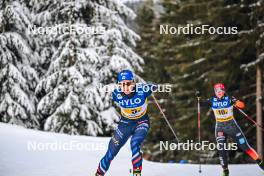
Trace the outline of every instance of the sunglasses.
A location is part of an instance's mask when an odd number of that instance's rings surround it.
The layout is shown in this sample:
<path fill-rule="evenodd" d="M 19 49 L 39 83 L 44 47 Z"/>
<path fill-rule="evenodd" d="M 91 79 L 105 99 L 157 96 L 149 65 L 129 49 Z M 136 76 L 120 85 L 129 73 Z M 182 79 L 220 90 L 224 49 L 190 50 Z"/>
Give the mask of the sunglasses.
<path fill-rule="evenodd" d="M 220 92 L 225 92 L 225 90 L 220 88 L 218 88 L 216 89 L 213 90 L 217 93 Z"/>
<path fill-rule="evenodd" d="M 119 83 L 119 86 L 126 87 L 124 86 L 129 86 L 133 85 L 133 82 L 126 82 L 122 83 L 123 82 Z"/>

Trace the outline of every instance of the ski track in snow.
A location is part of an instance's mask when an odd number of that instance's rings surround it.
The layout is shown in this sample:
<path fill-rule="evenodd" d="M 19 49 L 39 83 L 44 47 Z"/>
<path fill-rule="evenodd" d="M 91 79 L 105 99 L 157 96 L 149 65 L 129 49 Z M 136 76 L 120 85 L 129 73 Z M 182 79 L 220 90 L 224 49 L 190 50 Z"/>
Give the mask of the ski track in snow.
<path fill-rule="evenodd" d="M 99 161 L 104 154 L 110 138 L 98 137 L 74 136 L 30 130 L 17 126 L 8 124 L 0 123 L 0 176 L 93 176 Z M 168 175 L 175 176 L 220 176 L 221 170 L 220 165 L 203 165 L 201 174 L 198 173 L 198 165 L 184 164 L 178 164 L 156 163 L 147 161 L 143 161 L 143 176 L 164 176 Z M 65 144 L 74 141 L 83 144 L 87 144 L 89 150 L 90 148 L 95 145 L 101 146 L 101 149 L 96 151 L 86 150 L 74 150 L 64 151 L 60 150 L 52 151 L 28 151 L 28 141 L 42 143 L 58 142 L 57 143 Z M 109 170 L 106 176 L 129 176 L 129 170 L 131 166 L 130 160 L 131 156 L 129 142 L 127 142 L 118 155 L 113 161 Z M 263 176 L 262 172 L 257 165 L 245 164 L 247 165 L 230 165 L 231 176 Z"/>

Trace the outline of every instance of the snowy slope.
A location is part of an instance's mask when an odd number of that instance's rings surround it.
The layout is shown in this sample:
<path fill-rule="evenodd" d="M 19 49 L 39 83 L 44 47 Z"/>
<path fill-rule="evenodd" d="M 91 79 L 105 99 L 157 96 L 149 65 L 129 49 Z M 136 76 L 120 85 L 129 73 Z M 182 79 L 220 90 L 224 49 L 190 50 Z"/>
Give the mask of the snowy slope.
<path fill-rule="evenodd" d="M 49 133 L 25 129 L 21 127 L 0 123 L 0 176 L 93 176 L 95 170 L 96 170 L 98 162 L 103 155 L 108 144 L 109 138 L 88 137 L 82 136 L 72 136 L 61 134 Z M 202 175 L 197 173 L 198 165 L 180 164 L 166 164 L 144 161 L 144 166 L 143 176 L 164 176 L 168 175 L 175 176 L 219 176 L 221 170 L 219 166 L 212 165 L 202 166 L 203 171 Z M 130 156 L 129 145 L 126 145 L 120 152 L 117 157 L 113 162 L 107 176 L 129 176 L 130 160 Z M 31 141 L 40 144 L 46 143 L 67 144 L 73 141 L 81 146 L 86 143 L 86 150 L 77 147 L 73 150 L 64 151 L 49 147 L 47 151 L 40 147 L 41 151 L 29 151 L 28 144 Z M 257 165 L 230 165 L 231 176 L 263 176 Z"/>

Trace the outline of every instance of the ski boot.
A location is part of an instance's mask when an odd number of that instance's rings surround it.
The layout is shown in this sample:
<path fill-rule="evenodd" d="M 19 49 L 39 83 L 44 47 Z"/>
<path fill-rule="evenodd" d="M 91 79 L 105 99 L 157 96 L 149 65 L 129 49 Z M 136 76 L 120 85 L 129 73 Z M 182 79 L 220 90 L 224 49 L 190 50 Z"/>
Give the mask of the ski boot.
<path fill-rule="evenodd" d="M 137 168 L 133 169 L 133 176 L 141 176 L 141 172 L 140 168 Z"/>
<path fill-rule="evenodd" d="M 257 163 L 262 170 L 264 170 L 264 161 L 260 159 L 259 160 L 258 158 Z"/>
<path fill-rule="evenodd" d="M 103 176 L 103 174 L 99 173 L 99 172 L 98 170 L 95 174 L 95 176 Z"/>
<path fill-rule="evenodd" d="M 227 168 L 223 169 L 223 171 L 222 176 L 229 176 L 229 170 L 230 169 Z"/>

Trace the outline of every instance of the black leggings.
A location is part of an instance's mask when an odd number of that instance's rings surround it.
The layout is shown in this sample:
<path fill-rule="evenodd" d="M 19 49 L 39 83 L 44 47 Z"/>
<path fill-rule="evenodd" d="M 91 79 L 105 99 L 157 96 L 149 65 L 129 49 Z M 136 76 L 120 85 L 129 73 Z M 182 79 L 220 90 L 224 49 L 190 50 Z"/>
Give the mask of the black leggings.
<path fill-rule="evenodd" d="M 230 137 L 236 142 L 238 147 L 244 152 L 250 156 L 253 160 L 255 160 L 259 159 L 259 157 L 255 150 L 252 148 L 250 146 L 247 141 L 247 140 L 242 131 L 235 120 L 234 118 L 233 120 L 232 120 L 225 122 L 217 122 L 216 125 L 215 133 L 217 142 L 221 146 L 227 145 L 226 144 L 227 138 Z M 228 152 L 226 147 L 221 147 L 218 149 L 220 162 L 223 168 L 227 168 L 228 166 L 228 158 L 227 154 Z"/>

